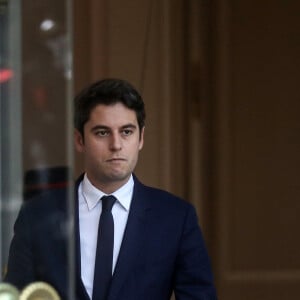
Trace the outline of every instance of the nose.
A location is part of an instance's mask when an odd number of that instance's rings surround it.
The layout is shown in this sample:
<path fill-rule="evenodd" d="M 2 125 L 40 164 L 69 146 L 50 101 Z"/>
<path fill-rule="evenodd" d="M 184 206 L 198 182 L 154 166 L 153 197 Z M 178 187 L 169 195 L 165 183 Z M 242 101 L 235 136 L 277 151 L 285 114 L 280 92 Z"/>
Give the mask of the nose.
<path fill-rule="evenodd" d="M 115 133 L 111 135 L 110 148 L 113 151 L 118 151 L 122 149 L 122 140 L 119 134 Z"/>

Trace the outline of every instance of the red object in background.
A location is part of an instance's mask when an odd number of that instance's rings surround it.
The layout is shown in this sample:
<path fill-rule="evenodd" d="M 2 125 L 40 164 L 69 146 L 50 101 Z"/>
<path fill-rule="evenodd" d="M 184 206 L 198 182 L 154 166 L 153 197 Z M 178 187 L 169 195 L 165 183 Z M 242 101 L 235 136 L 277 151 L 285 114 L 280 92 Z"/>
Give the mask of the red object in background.
<path fill-rule="evenodd" d="M 10 69 L 0 69 L 0 83 L 2 83 L 6 82 L 13 77 L 13 71 Z"/>

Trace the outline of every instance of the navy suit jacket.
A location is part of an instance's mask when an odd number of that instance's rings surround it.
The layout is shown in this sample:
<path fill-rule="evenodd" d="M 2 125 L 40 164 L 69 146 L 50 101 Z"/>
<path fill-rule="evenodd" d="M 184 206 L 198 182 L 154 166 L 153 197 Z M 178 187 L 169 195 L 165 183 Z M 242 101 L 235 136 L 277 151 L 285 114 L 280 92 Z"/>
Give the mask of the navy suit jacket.
<path fill-rule="evenodd" d="M 134 192 L 127 224 L 107 300 L 169 300 L 174 290 L 177 300 L 213 300 L 217 299 L 209 259 L 193 206 L 187 202 L 165 191 L 145 186 L 134 177 Z M 35 199 L 25 202 L 20 211 L 14 227 L 15 232 L 10 249 L 8 267 L 5 281 L 9 282 L 21 289 L 26 285 L 35 281 L 45 281 L 52 285 L 58 292 L 62 299 L 69 299 L 73 281 L 77 300 L 89 300 L 80 275 L 80 253 L 79 236 L 78 201 L 75 201 L 75 206 L 74 214 L 68 214 L 67 194 L 66 190 L 61 189 L 43 193 Z M 77 200 L 77 187 L 82 178 L 77 181 L 75 192 Z M 73 244 L 69 236 L 76 236 Z M 70 256 L 70 249 L 75 249 L 74 254 Z"/>

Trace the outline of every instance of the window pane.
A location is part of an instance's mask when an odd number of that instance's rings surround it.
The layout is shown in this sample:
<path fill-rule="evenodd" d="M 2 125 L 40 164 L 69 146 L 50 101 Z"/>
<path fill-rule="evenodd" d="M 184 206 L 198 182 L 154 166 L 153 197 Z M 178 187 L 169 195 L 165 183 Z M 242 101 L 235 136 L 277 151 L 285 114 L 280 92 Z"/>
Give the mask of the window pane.
<path fill-rule="evenodd" d="M 73 214 L 73 190 L 71 182 L 73 165 L 72 118 L 72 63 L 71 40 L 71 0 L 41 0 L 37 1 L 5 0 L 0 0 L 0 122 L 0 139 L 1 143 L 0 158 L 0 206 L 1 210 L 0 235 L 0 251 L 1 281 L 3 280 L 8 260 L 9 247 L 13 234 L 13 227 L 21 206 L 46 191 L 67 189 L 67 204 L 66 221 L 63 228 L 57 229 L 66 235 L 67 263 L 67 272 L 68 298 L 72 300 L 74 271 L 73 260 L 73 227 L 71 222 Z"/>

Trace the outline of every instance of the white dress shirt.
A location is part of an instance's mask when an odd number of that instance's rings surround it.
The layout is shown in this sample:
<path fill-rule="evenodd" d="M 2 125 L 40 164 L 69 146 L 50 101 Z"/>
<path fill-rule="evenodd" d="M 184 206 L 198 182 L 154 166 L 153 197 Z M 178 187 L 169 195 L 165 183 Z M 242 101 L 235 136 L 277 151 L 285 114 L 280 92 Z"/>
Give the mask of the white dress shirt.
<path fill-rule="evenodd" d="M 100 200 L 104 193 L 93 186 L 85 174 L 83 181 L 80 184 L 78 190 L 79 212 L 80 247 L 81 253 L 81 277 L 87 292 L 92 299 L 95 260 L 97 243 L 98 225 L 102 209 L 102 204 Z M 123 186 L 112 194 L 117 198 L 117 200 L 112 209 L 112 213 L 114 220 L 114 241 L 113 260 L 112 271 L 114 271 L 119 253 L 129 213 L 129 210 L 132 198 L 134 182 L 132 175 L 128 182 Z"/>

